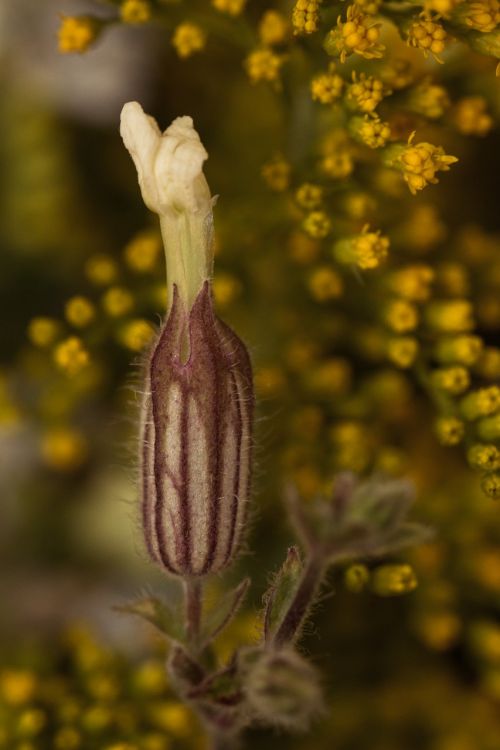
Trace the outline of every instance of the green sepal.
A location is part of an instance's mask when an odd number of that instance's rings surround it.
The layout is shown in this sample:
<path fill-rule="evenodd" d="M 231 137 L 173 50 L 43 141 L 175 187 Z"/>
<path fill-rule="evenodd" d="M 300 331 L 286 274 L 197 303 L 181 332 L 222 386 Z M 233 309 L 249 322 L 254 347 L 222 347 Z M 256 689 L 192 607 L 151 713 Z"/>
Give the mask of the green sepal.
<path fill-rule="evenodd" d="M 303 566 L 297 546 L 293 546 L 288 549 L 286 558 L 282 566 L 276 575 L 272 584 L 264 597 L 265 606 L 264 615 L 264 636 L 266 641 L 270 640 L 278 630 L 288 610 L 297 589 L 303 570 Z"/>
<path fill-rule="evenodd" d="M 250 584 L 250 578 L 245 578 L 238 586 L 226 594 L 208 614 L 204 618 L 201 627 L 199 641 L 201 649 L 207 646 L 232 620 L 238 611 L 244 599 Z"/>
<path fill-rule="evenodd" d="M 164 602 L 155 597 L 146 597 L 123 605 L 115 606 L 114 609 L 118 612 L 137 615 L 152 624 L 171 640 L 181 642 L 185 641 L 185 634 L 182 626 L 179 621 L 178 613 L 176 612 Z"/>

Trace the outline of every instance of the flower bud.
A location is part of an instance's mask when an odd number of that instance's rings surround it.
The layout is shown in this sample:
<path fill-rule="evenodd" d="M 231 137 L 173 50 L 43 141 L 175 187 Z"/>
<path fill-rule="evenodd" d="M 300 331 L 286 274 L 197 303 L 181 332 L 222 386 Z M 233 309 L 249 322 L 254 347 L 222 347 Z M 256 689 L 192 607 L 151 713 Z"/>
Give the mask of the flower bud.
<path fill-rule="evenodd" d="M 212 224 L 212 198 L 202 170 L 207 154 L 189 117 L 177 118 L 162 135 L 154 119 L 145 114 L 139 104 L 132 102 L 124 105 L 120 131 L 136 166 L 143 197 L 147 206 L 159 214 L 165 248 L 170 310 L 147 362 L 142 419 L 141 459 L 142 463 L 142 519 L 147 547 L 152 558 L 170 573 L 190 577 L 218 571 L 230 563 L 238 547 L 245 517 L 249 492 L 253 398 L 251 365 L 246 348 L 234 332 L 217 318 L 214 312 L 209 278 L 213 259 Z"/>

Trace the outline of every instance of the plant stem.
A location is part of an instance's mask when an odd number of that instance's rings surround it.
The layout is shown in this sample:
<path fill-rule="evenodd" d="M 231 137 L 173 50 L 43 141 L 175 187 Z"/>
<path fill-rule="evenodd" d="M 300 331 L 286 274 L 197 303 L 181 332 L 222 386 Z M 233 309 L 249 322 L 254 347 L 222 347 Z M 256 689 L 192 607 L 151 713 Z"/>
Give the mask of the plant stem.
<path fill-rule="evenodd" d="M 294 597 L 286 614 L 271 643 L 276 647 L 281 647 L 293 641 L 297 636 L 308 612 L 317 594 L 324 575 L 326 565 L 321 553 L 314 553 L 310 557 L 305 568 L 300 582 Z"/>
<path fill-rule="evenodd" d="M 198 579 L 185 579 L 184 583 L 185 601 L 185 607 L 186 629 L 189 641 L 194 650 L 197 650 L 198 641 L 201 621 L 202 601 L 202 582 Z"/>

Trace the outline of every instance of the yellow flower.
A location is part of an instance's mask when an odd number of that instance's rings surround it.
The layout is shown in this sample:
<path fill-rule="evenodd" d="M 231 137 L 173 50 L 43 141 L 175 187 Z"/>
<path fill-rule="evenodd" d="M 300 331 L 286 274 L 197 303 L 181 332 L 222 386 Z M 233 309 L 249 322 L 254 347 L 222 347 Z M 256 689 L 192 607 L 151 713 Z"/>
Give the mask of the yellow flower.
<path fill-rule="evenodd" d="M 500 380 L 500 349 L 495 347 L 486 347 L 481 353 L 475 367 L 475 372 L 485 379 L 495 381 Z"/>
<path fill-rule="evenodd" d="M 390 277 L 390 286 L 393 292 L 411 301 L 418 302 L 422 302 L 428 299 L 431 291 L 430 286 L 434 278 L 434 271 L 430 266 L 422 265 L 413 265 L 393 272 Z"/>
<path fill-rule="evenodd" d="M 121 287 L 112 287 L 107 290 L 102 299 L 102 307 L 109 316 L 114 317 L 119 317 L 128 313 L 132 308 L 134 304 L 134 299 L 131 292 Z"/>
<path fill-rule="evenodd" d="M 414 337 L 404 336 L 389 339 L 387 343 L 387 355 L 390 361 L 397 366 L 403 368 L 408 368 L 413 364 L 418 353 L 419 343 Z"/>
<path fill-rule="evenodd" d="M 310 34 L 318 30 L 319 12 L 319 6 L 323 0 L 296 0 L 292 13 L 292 24 L 295 35 Z"/>
<path fill-rule="evenodd" d="M 387 259 L 389 246 L 389 239 L 381 234 L 380 231 L 373 232 L 369 232 L 367 225 L 360 234 L 337 241 L 333 248 L 333 254 L 336 260 L 344 264 L 356 264 L 360 269 L 365 270 L 377 268 L 381 263 Z"/>
<path fill-rule="evenodd" d="M 452 116 L 453 121 L 457 128 L 462 134 L 467 135 L 486 136 L 493 126 L 493 118 L 487 113 L 487 104 L 484 98 L 480 96 L 471 96 L 460 99 L 455 105 L 453 109 Z"/>
<path fill-rule="evenodd" d="M 303 208 L 309 210 L 315 209 L 321 204 L 323 197 L 323 191 L 321 186 L 310 183 L 303 183 L 296 191 L 295 196 L 297 203 Z"/>
<path fill-rule="evenodd" d="M 54 361 L 58 368 L 64 371 L 67 375 L 72 376 L 76 375 L 82 371 L 89 363 L 89 355 L 80 338 L 71 336 L 61 342 L 56 347 L 53 353 Z"/>
<path fill-rule="evenodd" d="M 355 53 L 367 59 L 381 58 L 386 48 L 379 42 L 380 34 L 380 24 L 372 22 L 370 15 L 363 12 L 359 5 L 353 4 L 347 7 L 346 21 L 342 21 L 341 15 L 337 19 L 337 27 L 329 32 L 325 40 L 324 47 L 328 54 L 338 56 L 343 64 L 349 55 Z"/>
<path fill-rule="evenodd" d="M 133 680 L 134 686 L 140 693 L 147 695 L 161 695 L 167 688 L 167 683 L 166 670 L 164 664 L 159 661 L 151 660 L 142 663 L 137 669 L 134 674 Z"/>
<path fill-rule="evenodd" d="M 32 737 L 40 733 L 47 723 L 47 717 L 44 711 L 34 708 L 36 709 L 28 709 L 22 712 L 19 716 L 17 726 L 17 730 L 20 735 L 24 737 Z"/>
<path fill-rule="evenodd" d="M 64 54 L 79 53 L 84 53 L 96 41 L 100 27 L 99 23 L 96 19 L 89 16 L 67 16 L 61 15 L 61 23 L 58 32 L 58 48 L 60 53 Z"/>
<path fill-rule="evenodd" d="M 176 50 L 179 57 L 186 58 L 203 49 L 206 43 L 206 35 L 201 27 L 192 23 L 186 22 L 176 26 L 172 39 L 172 43 Z"/>
<path fill-rule="evenodd" d="M 93 283 L 99 286 L 104 286 L 114 281 L 117 275 L 117 267 L 114 259 L 107 255 L 103 254 L 99 254 L 88 259 L 85 265 L 85 273 L 88 279 Z"/>
<path fill-rule="evenodd" d="M 336 396 L 347 391 L 350 385 L 351 379 L 351 369 L 349 364 L 345 359 L 338 357 L 332 357 L 311 368 L 306 375 L 307 383 L 310 389 L 317 394 L 329 396 Z"/>
<path fill-rule="evenodd" d="M 128 322 L 120 331 L 120 340 L 127 348 L 135 352 L 140 352 L 150 343 L 154 335 L 154 328 L 148 321 L 141 319 L 135 319 Z"/>
<path fill-rule="evenodd" d="M 27 703 L 32 699 L 36 689 L 36 679 L 34 674 L 26 670 L 18 669 L 11 669 L 0 672 L 0 695 L 7 705 L 14 706 L 20 706 Z"/>
<path fill-rule="evenodd" d="M 453 300 L 437 300 L 428 304 L 425 311 L 425 318 L 430 327 L 438 331 L 445 333 L 465 333 L 471 330 L 474 326 L 473 313 L 472 306 L 469 300 L 461 299 Z"/>
<path fill-rule="evenodd" d="M 445 18 L 449 18 L 449 17 L 456 6 L 460 4 L 464 0 L 424 0 L 423 4 L 426 11 L 430 12 L 434 12 L 439 15 Z"/>
<path fill-rule="evenodd" d="M 500 474 L 496 473 L 495 474 L 491 474 L 485 477 L 484 478 L 481 483 L 481 487 L 485 494 L 490 497 L 494 499 L 500 499 Z"/>
<path fill-rule="evenodd" d="M 320 302 L 328 301 L 337 298 L 342 295 L 343 287 L 342 280 L 338 273 L 332 267 L 324 265 L 314 269 L 310 275 L 308 281 L 308 287 L 314 299 Z"/>
<path fill-rule="evenodd" d="M 351 174 L 354 167 L 352 155 L 352 142 L 349 137 L 347 131 L 341 128 L 337 128 L 330 132 L 321 145 L 321 149 L 323 156 L 320 162 L 320 166 L 323 172 L 328 176 L 335 179 L 343 179 Z"/>
<path fill-rule="evenodd" d="M 470 376 L 468 370 L 462 366 L 453 366 L 455 367 L 444 368 L 435 370 L 432 374 L 432 383 L 437 389 L 445 391 L 453 395 L 458 395 L 464 392 L 470 386 Z"/>
<path fill-rule="evenodd" d="M 212 4 L 215 9 L 219 11 L 227 14 L 232 16 L 236 16 L 242 13 L 246 3 L 246 0 L 212 0 Z"/>
<path fill-rule="evenodd" d="M 335 72 L 335 67 L 333 63 L 329 67 L 328 72 L 319 74 L 312 79 L 311 84 L 311 93 L 313 100 L 318 101 L 323 104 L 330 104 L 334 102 L 340 97 L 344 83 L 343 78 Z"/>
<path fill-rule="evenodd" d="M 280 156 L 277 156 L 272 160 L 263 165 L 261 170 L 261 174 L 268 187 L 277 192 L 283 192 L 289 187 L 291 169 L 290 165 L 285 159 Z"/>
<path fill-rule="evenodd" d="M 384 318 L 387 325 L 393 330 L 398 333 L 405 333 L 414 329 L 417 327 L 419 320 L 418 312 L 415 306 L 406 300 L 402 299 L 395 299 L 385 307 Z"/>
<path fill-rule="evenodd" d="M 331 222 L 325 211 L 313 211 L 307 215 L 302 224 L 304 230 L 311 238 L 318 239 L 325 238 L 331 230 Z"/>
<path fill-rule="evenodd" d="M 350 104 L 364 113 L 371 113 L 383 99 L 384 93 L 384 86 L 381 80 L 362 73 L 358 76 L 354 71 L 352 77 L 352 84 L 349 85 L 347 91 L 347 99 Z"/>
<path fill-rule="evenodd" d="M 162 247 L 160 235 L 155 231 L 144 231 L 137 234 L 126 246 L 124 252 L 124 260 L 128 267 L 139 273 L 148 273 L 154 269 Z"/>
<path fill-rule="evenodd" d="M 486 472 L 500 470 L 500 451 L 494 444 L 475 444 L 468 450 L 467 459 L 472 467 Z"/>
<path fill-rule="evenodd" d="M 391 135 L 390 124 L 383 121 L 377 116 L 368 117 L 366 114 L 364 119 L 358 118 L 353 118 L 350 122 L 350 129 L 356 137 L 370 148 L 375 149 L 385 146 Z"/>
<path fill-rule="evenodd" d="M 494 31 L 500 22 L 500 3 L 496 0 L 478 0 L 480 1 L 465 2 L 458 6 L 453 15 L 453 20 L 463 23 L 469 27 L 480 32 L 485 33 Z"/>
<path fill-rule="evenodd" d="M 433 83 L 427 79 L 409 90 L 406 101 L 411 110 L 430 119 L 437 119 L 443 116 L 443 115 L 450 106 L 450 99 L 446 89 L 442 86 Z"/>
<path fill-rule="evenodd" d="M 344 574 L 344 582 L 347 589 L 354 593 L 359 593 L 365 589 L 370 579 L 370 572 L 366 565 L 362 564 L 353 564 L 347 568 Z"/>
<path fill-rule="evenodd" d="M 58 337 L 61 327 L 58 321 L 47 317 L 36 317 L 31 320 L 28 327 L 28 338 L 36 347 L 45 348 L 51 346 Z"/>
<path fill-rule="evenodd" d="M 450 165 L 458 161 L 456 157 L 445 154 L 444 149 L 425 142 L 413 144 L 414 132 L 410 137 L 407 146 L 400 151 L 394 162 L 396 166 L 402 169 L 404 178 L 410 190 L 414 194 L 429 184 L 436 184 L 438 180 L 435 174 L 439 171 L 449 171 Z"/>
<path fill-rule="evenodd" d="M 74 326 L 80 328 L 85 328 L 95 319 L 95 309 L 93 304 L 86 297 L 80 296 L 75 296 L 66 302 L 65 311 L 65 316 L 69 323 Z"/>
<path fill-rule="evenodd" d="M 158 703 L 153 705 L 151 711 L 152 719 L 157 726 L 179 738 L 186 738 L 192 733 L 193 718 L 192 714 L 187 707 L 177 702 L 169 701 L 168 702 Z"/>
<path fill-rule="evenodd" d="M 469 420 L 474 420 L 483 417 L 487 417 L 496 414 L 500 409 L 500 386 L 490 386 L 472 392 L 465 396 L 461 403 L 461 411 L 464 417 Z"/>
<path fill-rule="evenodd" d="M 280 69 L 285 59 L 283 56 L 278 55 L 268 48 L 262 47 L 255 50 L 248 55 L 244 62 L 244 65 L 251 83 L 255 84 L 261 81 L 274 82 L 279 82 Z"/>
<path fill-rule="evenodd" d="M 395 596 L 411 592 L 417 587 L 417 578 L 411 566 L 407 564 L 389 564 L 378 567 L 373 573 L 371 581 L 371 588 L 373 592 L 380 596 Z"/>
<path fill-rule="evenodd" d="M 263 15 L 259 24 L 258 30 L 260 42 L 265 46 L 269 46 L 278 45 L 286 41 L 289 31 L 289 25 L 286 18 L 282 14 L 272 10 L 268 10 Z"/>
<path fill-rule="evenodd" d="M 87 442 L 81 433 L 69 427 L 53 428 L 43 435 L 41 443 L 41 454 L 46 464 L 53 469 L 64 471 L 72 471 L 80 467 L 87 458 L 88 450 Z"/>
<path fill-rule="evenodd" d="M 148 22 L 152 16 L 152 10 L 150 0 L 123 0 L 120 7 L 120 14 L 121 20 L 125 23 L 137 25 Z"/>
<path fill-rule="evenodd" d="M 432 18 L 430 14 L 424 12 L 419 16 L 418 20 L 413 21 L 408 28 L 407 37 L 407 41 L 408 45 L 422 50 L 425 57 L 432 54 L 436 61 L 442 63 L 439 55 L 444 51 L 447 38 L 447 34 L 443 26 L 437 21 Z"/>

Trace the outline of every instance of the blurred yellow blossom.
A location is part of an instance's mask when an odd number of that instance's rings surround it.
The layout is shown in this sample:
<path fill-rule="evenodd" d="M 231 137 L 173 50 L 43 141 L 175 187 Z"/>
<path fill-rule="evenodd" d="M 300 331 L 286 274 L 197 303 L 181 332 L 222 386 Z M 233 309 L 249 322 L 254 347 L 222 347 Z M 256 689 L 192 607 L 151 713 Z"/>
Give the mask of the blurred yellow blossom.
<path fill-rule="evenodd" d="M 74 376 L 80 372 L 89 364 L 89 355 L 82 342 L 78 337 L 72 336 L 58 343 L 54 350 L 53 355 L 56 365 L 70 376 Z"/>
<path fill-rule="evenodd" d="M 58 38 L 59 52 L 64 54 L 73 53 L 84 53 L 96 41 L 100 26 L 96 19 L 89 16 L 67 16 L 61 15 L 61 23 L 58 32 Z"/>
<path fill-rule="evenodd" d="M 179 57 L 186 58 L 203 49 L 206 43 L 206 35 L 203 29 L 198 25 L 188 22 L 184 22 L 175 28 L 172 39 L 172 43 Z"/>
<path fill-rule="evenodd" d="M 48 466 L 54 469 L 64 471 L 72 471 L 80 467 L 87 458 L 88 450 L 87 442 L 82 434 L 76 430 L 68 427 L 59 427 L 48 431 L 42 436 L 41 445 L 41 452 L 43 459 Z"/>
<path fill-rule="evenodd" d="M 152 16 L 152 8 L 149 0 L 122 0 L 120 7 L 120 15 L 121 19 L 124 23 L 135 24 L 139 25 L 148 22 Z"/>

